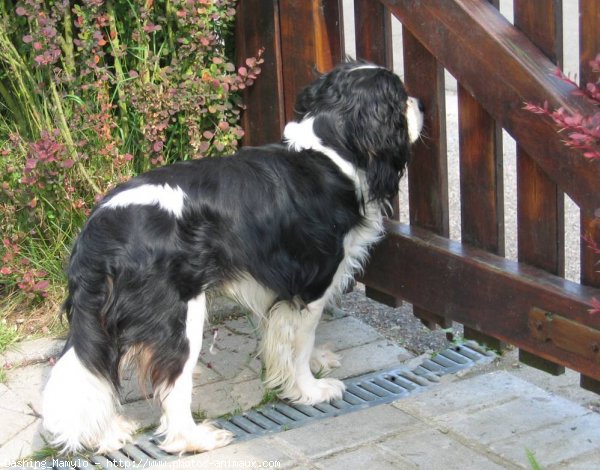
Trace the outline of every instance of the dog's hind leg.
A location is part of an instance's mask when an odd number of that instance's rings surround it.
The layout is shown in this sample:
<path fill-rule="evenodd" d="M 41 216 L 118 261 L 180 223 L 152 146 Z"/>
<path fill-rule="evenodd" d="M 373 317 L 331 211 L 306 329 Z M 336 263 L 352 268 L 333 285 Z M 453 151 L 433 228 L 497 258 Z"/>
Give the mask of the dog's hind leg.
<path fill-rule="evenodd" d="M 43 411 L 45 428 L 53 434 L 51 443 L 60 447 L 63 452 L 78 452 L 84 447 L 100 452 L 107 452 L 117 450 L 131 440 L 131 435 L 136 427 L 118 415 L 118 401 L 112 384 L 104 377 L 87 369 L 75 352 L 75 348 L 70 347 L 55 365 L 44 391 Z"/>
<path fill-rule="evenodd" d="M 325 303 L 323 298 L 307 305 L 306 308 L 300 309 L 292 302 L 280 301 L 273 306 L 267 318 L 261 350 L 266 369 L 265 384 L 269 387 L 279 390 L 279 396 L 295 402 L 309 405 L 341 398 L 345 388 L 344 384 L 339 380 L 331 378 L 315 378 L 311 370 L 310 364 L 314 346 L 315 334 Z"/>
<path fill-rule="evenodd" d="M 198 425 L 194 422 L 191 411 L 192 374 L 198 358 L 202 344 L 203 328 L 206 315 L 206 297 L 204 292 L 188 302 L 185 333 L 189 351 L 186 359 L 180 372 L 172 383 L 161 383 L 156 388 L 156 394 L 161 402 L 163 410 L 160 426 L 156 433 L 165 436 L 161 446 L 167 452 L 176 453 L 206 451 L 226 445 L 231 441 L 232 436 L 230 432 L 216 428 L 207 422 Z M 173 347 L 181 343 L 174 338 Z"/>

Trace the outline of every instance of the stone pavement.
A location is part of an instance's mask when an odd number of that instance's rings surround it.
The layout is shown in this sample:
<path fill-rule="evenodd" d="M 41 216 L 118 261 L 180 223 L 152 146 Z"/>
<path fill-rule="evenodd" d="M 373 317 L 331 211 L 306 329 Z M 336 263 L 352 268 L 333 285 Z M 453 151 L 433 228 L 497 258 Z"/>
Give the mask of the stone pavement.
<path fill-rule="evenodd" d="M 427 387 L 424 392 L 384 405 L 314 422 L 303 427 L 238 443 L 208 453 L 185 457 L 168 463 L 146 462 L 142 464 L 171 468 L 237 468 L 352 469 L 356 468 L 399 469 L 504 469 L 531 468 L 526 451 L 531 451 L 543 469 L 600 469 L 600 414 L 586 407 L 545 390 L 506 371 L 479 373 L 475 371 L 443 377 L 438 385 Z M 198 418 L 223 416 L 257 406 L 265 395 L 260 379 L 261 363 L 256 359 L 257 341 L 254 329 L 245 317 L 229 318 L 208 328 L 202 354 L 196 371 L 193 405 Z M 18 458 L 26 458 L 45 444 L 40 436 L 40 393 L 49 370 L 48 358 L 60 351 L 61 341 L 37 340 L 21 344 L 19 350 L 10 352 L 0 359 L 2 364 L 12 366 L 7 372 L 7 380 L 0 388 L 0 466 L 13 465 Z M 404 349 L 383 339 L 374 329 L 349 316 L 325 318 L 319 329 L 318 344 L 328 343 L 343 356 L 342 367 L 331 374 L 341 379 L 404 364 L 411 368 L 422 361 Z M 159 408 L 152 402 L 144 399 L 135 378 L 127 379 L 123 395 L 125 415 L 136 420 L 143 429 L 155 425 L 159 417 Z M 217 334 L 212 354 L 210 349 L 215 329 Z M 33 461 L 21 466 L 34 466 Z"/>
<path fill-rule="evenodd" d="M 462 470 L 490 470 L 533 468 L 528 464 L 527 451 L 532 452 L 542 469 L 594 470 L 600 468 L 600 415 L 537 387 L 502 370 L 434 387 L 418 395 L 399 400 L 389 405 L 382 405 L 319 422 L 300 428 L 245 442 L 173 462 L 166 468 L 252 468 L 277 468 L 342 470 L 370 468 L 381 470 L 391 469 Z"/>
<path fill-rule="evenodd" d="M 219 417 L 255 407 L 264 399 L 265 391 L 260 380 L 261 362 L 256 358 L 258 343 L 255 328 L 244 315 L 207 326 L 202 352 L 194 374 L 193 411 L 198 419 Z M 42 407 L 41 392 L 50 371 L 49 359 L 61 352 L 63 341 L 43 339 L 22 343 L 12 350 L 0 357 L 0 365 L 6 369 L 6 383 L 0 383 L 0 468 L 18 459 L 29 457 L 34 451 L 44 447 L 44 439 L 40 436 Z M 334 371 L 330 376 L 341 378 L 351 377 L 397 365 L 413 357 L 407 350 L 384 339 L 372 328 L 349 316 L 335 318 L 326 314 L 318 330 L 317 344 L 328 344 L 344 357 L 343 365 Z M 128 374 L 123 382 L 123 414 L 138 423 L 141 430 L 157 425 L 160 415 L 160 408 L 154 401 L 145 399 L 146 392 L 141 391 L 136 376 Z"/>

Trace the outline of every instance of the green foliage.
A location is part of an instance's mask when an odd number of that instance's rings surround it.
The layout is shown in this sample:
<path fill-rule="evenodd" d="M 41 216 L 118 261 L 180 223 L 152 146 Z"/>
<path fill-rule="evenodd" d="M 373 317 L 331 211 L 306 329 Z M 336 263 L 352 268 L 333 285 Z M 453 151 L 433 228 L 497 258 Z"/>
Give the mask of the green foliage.
<path fill-rule="evenodd" d="M 235 11 L 235 0 L 0 0 L 0 224 L 2 235 L 0 274 L 0 294 L 7 298 L 19 291 L 26 302 L 39 302 L 63 282 L 63 264 L 74 236 L 101 194 L 114 185 L 152 167 L 182 160 L 231 153 L 236 149 L 243 132 L 239 125 L 240 104 L 239 91 L 251 85 L 260 71 L 260 52 L 237 69 L 228 58 Z"/>
<path fill-rule="evenodd" d="M 542 468 L 538 462 L 533 451 L 526 449 L 526 456 L 531 468 L 531 470 L 542 470 Z"/>
<path fill-rule="evenodd" d="M 4 352 L 10 345 L 17 341 L 19 335 L 16 327 L 7 324 L 7 322 L 0 320 L 0 354 Z M 5 382 L 5 376 L 3 379 L 0 373 L 0 383 Z"/>

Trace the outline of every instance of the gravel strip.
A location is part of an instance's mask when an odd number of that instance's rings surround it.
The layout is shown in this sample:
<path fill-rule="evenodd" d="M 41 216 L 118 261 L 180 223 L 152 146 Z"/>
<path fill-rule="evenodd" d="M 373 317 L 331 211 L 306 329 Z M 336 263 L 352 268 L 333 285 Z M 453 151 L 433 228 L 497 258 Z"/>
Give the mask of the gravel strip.
<path fill-rule="evenodd" d="M 363 285 L 357 284 L 352 292 L 346 294 L 342 297 L 340 307 L 344 312 L 360 320 L 374 328 L 387 339 L 396 343 L 407 349 L 416 355 L 438 352 L 447 348 L 452 344 L 448 338 L 462 338 L 462 325 L 455 324 L 451 331 L 439 329 L 433 331 L 424 326 L 412 313 L 412 305 L 407 303 L 398 308 L 392 308 L 367 298 L 365 294 Z"/>

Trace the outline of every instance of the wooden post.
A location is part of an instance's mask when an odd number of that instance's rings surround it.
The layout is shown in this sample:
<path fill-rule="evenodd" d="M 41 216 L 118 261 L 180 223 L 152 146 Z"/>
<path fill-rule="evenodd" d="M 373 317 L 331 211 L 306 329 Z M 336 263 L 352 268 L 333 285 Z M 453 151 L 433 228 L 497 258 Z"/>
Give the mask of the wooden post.
<path fill-rule="evenodd" d="M 492 253 L 504 256 L 505 248 L 504 225 L 504 201 L 502 133 L 501 127 L 472 96 L 465 88 L 458 84 L 459 147 L 461 202 L 461 234 L 462 242 L 484 249 Z M 464 338 L 475 340 L 499 352 L 505 348 L 505 343 L 466 326 L 464 326 Z M 498 9 L 499 0 L 489 0 Z"/>
<path fill-rule="evenodd" d="M 247 57 L 255 55 L 259 49 L 264 48 L 264 62 L 261 74 L 254 85 L 243 94 L 247 109 L 243 114 L 242 125 L 246 132 L 243 145 L 258 145 L 279 141 L 285 124 L 294 119 L 294 107 L 296 96 L 301 89 L 316 78 L 318 72 L 325 72 L 341 60 L 344 54 L 343 43 L 343 29 L 340 0 L 244 0 L 238 3 L 236 31 L 236 59 L 239 65 Z"/>
<path fill-rule="evenodd" d="M 527 263 L 546 270 L 555 275 L 564 276 L 564 195 L 536 162 L 522 147 L 517 146 L 517 185 L 518 253 L 519 261 Z M 534 2 L 523 0 L 516 0 L 514 4 L 515 26 L 523 32 L 555 63 L 562 63 L 562 0 L 541 0 Z M 520 360 L 529 365 L 540 368 L 555 375 L 564 373 L 564 367 L 546 360 L 542 360 L 530 351 L 520 353 Z"/>
<path fill-rule="evenodd" d="M 589 63 L 600 51 L 600 3 L 596 0 L 580 0 L 580 85 L 595 81 L 597 77 L 592 71 Z M 585 243 L 581 244 L 581 282 L 586 285 L 600 287 L 600 255 L 596 254 Z M 581 208 L 581 231 L 583 236 L 591 238 L 600 247 L 600 208 Z M 600 394 L 600 382 L 582 374 L 580 383 L 582 387 Z"/>
<path fill-rule="evenodd" d="M 413 153 L 408 173 L 409 191 L 409 213 L 411 224 L 428 229 L 440 235 L 448 237 L 449 232 L 448 183 L 445 114 L 445 92 L 443 67 L 435 58 L 415 37 L 407 28 L 403 28 L 404 64 L 411 64 L 405 68 L 405 83 L 409 93 L 421 100 L 425 109 L 424 132 L 427 136 L 426 140 L 419 141 L 413 147 Z M 427 310 L 421 306 L 413 306 L 413 312 L 428 328 L 435 328 L 439 325 L 446 328 L 452 325 L 451 320 Z"/>
<path fill-rule="evenodd" d="M 354 7 L 356 50 L 356 58 L 367 60 L 373 63 L 392 69 L 393 65 L 391 26 L 391 16 L 388 10 L 379 2 L 370 0 L 354 0 Z M 366 286 L 365 291 L 366 296 L 381 303 L 393 307 L 398 307 L 402 304 L 402 300 Z M 399 216 L 398 196 L 392 203 L 393 211 L 392 218 L 398 220 Z"/>

